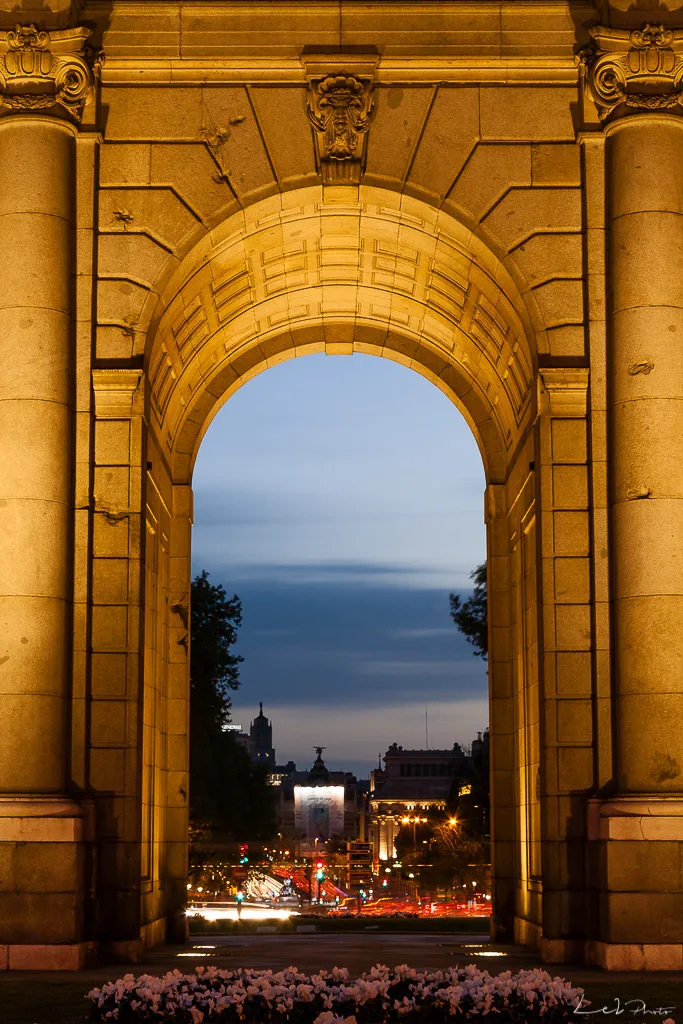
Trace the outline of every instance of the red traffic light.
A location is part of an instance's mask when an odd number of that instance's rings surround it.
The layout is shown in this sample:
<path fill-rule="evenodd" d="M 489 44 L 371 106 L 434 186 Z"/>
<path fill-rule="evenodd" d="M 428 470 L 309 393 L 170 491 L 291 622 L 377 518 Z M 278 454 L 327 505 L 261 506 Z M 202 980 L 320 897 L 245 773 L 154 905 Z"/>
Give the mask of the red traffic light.
<path fill-rule="evenodd" d="M 319 861 L 316 862 L 316 868 L 318 869 L 322 869 L 323 867 L 323 862 L 319 860 Z"/>

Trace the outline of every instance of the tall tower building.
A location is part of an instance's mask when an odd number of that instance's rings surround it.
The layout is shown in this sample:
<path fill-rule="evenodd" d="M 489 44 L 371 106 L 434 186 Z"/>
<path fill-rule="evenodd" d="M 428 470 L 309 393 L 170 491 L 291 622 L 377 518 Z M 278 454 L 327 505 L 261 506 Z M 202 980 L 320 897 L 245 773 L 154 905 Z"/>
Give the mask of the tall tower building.
<path fill-rule="evenodd" d="M 263 712 L 263 706 L 261 702 L 259 714 L 252 722 L 250 728 L 251 752 L 252 760 L 257 763 L 275 764 L 275 752 L 272 743 L 272 724 L 265 716 Z"/>

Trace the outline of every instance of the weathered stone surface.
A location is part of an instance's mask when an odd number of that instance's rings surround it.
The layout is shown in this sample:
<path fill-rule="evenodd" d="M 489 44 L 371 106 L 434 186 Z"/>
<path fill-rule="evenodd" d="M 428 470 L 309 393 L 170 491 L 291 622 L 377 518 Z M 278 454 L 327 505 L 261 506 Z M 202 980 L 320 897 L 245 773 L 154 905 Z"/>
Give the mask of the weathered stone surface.
<path fill-rule="evenodd" d="M 683 834 L 683 736 L 679 727 L 683 652 L 683 482 L 681 463 L 683 186 L 682 22 L 676 9 L 661 12 L 665 26 L 645 26 L 624 9 L 608 31 L 590 6 L 461 2 L 370 5 L 322 0 L 297 5 L 154 2 L 12 4 L 0 0 L 0 457 L 0 691 L 5 727 L 0 763 L 0 932 L 0 970 L 76 967 L 96 937 L 129 954 L 161 938 L 182 904 L 186 866 L 188 669 L 186 608 L 190 577 L 191 471 L 204 429 L 219 405 L 254 375 L 284 359 L 314 351 L 376 353 L 423 374 L 459 407 L 476 436 L 486 470 L 491 716 L 494 933 L 533 944 L 553 963 L 582 956 L 609 969 L 680 969 L 682 884 L 677 849 Z M 28 69 L 29 89 L 12 71 L 19 42 Z M 609 68 L 616 93 L 606 97 L 599 69 Z M 65 54 L 74 75 L 67 86 L 57 73 Z M 616 793 L 612 803 L 589 798 L 594 791 Z M 93 878 L 95 908 L 83 912 Z M 336 118 L 320 104 L 334 97 Z M 65 795 L 88 793 L 77 807 Z"/>

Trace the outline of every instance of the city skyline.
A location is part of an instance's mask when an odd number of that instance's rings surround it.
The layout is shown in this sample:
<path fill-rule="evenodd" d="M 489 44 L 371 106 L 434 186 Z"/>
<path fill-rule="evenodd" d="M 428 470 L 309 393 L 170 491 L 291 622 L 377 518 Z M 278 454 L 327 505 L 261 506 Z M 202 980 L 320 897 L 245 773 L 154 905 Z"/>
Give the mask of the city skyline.
<path fill-rule="evenodd" d="M 373 762 L 356 759 L 348 752 L 354 749 L 354 738 L 345 719 L 351 717 L 351 713 L 339 717 L 339 710 L 335 711 L 334 734 L 338 731 L 345 733 L 344 738 L 336 742 L 329 736 L 318 736 L 324 749 L 323 760 L 330 771 L 350 771 L 359 779 L 367 779 L 371 770 L 381 766 L 379 762 L 393 742 L 407 750 L 450 750 L 456 742 L 466 750 L 488 726 L 488 721 L 484 726 L 478 725 L 481 708 L 480 701 L 461 702 L 460 732 L 468 728 L 464 723 L 473 722 L 476 726 L 467 738 L 454 737 L 449 739 L 448 713 L 450 704 L 427 705 L 429 740 L 425 737 L 425 716 L 423 708 L 421 721 L 414 718 L 415 708 L 413 704 L 395 706 L 387 731 L 393 730 L 393 739 L 377 744 L 377 753 Z M 292 754 L 286 744 L 286 734 L 295 714 L 301 715 L 301 708 L 295 712 L 286 706 L 274 706 L 270 709 L 264 704 L 263 711 L 273 727 L 273 744 L 276 755 L 276 764 L 280 766 L 294 760 L 298 771 L 310 770 L 316 756 L 317 743 L 311 743 L 310 749 L 300 748 L 298 757 Z M 246 703 L 241 705 L 239 721 L 234 707 L 231 725 L 248 734 L 251 723 L 258 714 L 258 704 L 252 709 Z M 278 738 L 284 735 L 285 740 L 278 743 Z M 357 729 L 357 719 L 353 724 Z"/>

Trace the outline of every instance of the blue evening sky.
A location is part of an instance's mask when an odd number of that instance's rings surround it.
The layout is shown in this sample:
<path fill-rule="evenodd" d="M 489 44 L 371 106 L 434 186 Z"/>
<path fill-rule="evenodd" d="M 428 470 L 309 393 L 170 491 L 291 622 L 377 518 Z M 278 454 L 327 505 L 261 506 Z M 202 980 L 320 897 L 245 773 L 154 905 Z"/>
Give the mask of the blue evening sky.
<path fill-rule="evenodd" d="M 202 443 L 194 473 L 195 513 L 193 573 L 203 570 L 242 599 L 243 617 L 238 650 L 244 657 L 240 688 L 233 697 L 233 721 L 247 728 L 261 701 L 273 725 L 277 762 L 293 759 L 303 768 L 314 760 L 313 745 L 325 745 L 327 764 L 366 775 L 390 742 L 423 747 L 427 703 L 430 747 L 470 742 L 487 724 L 487 687 L 485 666 L 457 631 L 449 616 L 448 593 L 470 590 L 469 571 L 484 560 L 483 467 L 472 433 L 458 411 L 435 386 L 408 368 L 373 356 L 332 357 L 316 354 L 275 365 L 242 387 L 217 414 Z"/>

